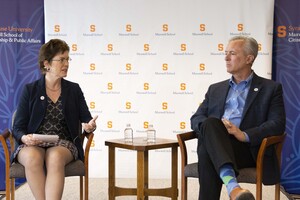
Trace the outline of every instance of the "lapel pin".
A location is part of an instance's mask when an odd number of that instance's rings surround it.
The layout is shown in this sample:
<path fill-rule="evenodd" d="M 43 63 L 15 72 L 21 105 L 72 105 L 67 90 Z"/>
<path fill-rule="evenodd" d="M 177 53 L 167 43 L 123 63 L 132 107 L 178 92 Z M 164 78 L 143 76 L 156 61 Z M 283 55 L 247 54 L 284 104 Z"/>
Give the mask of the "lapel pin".
<path fill-rule="evenodd" d="M 258 90 L 258 88 L 254 88 L 254 91 L 257 92 Z"/>
<path fill-rule="evenodd" d="M 43 100 L 46 98 L 43 96 L 41 96 L 40 99 Z"/>

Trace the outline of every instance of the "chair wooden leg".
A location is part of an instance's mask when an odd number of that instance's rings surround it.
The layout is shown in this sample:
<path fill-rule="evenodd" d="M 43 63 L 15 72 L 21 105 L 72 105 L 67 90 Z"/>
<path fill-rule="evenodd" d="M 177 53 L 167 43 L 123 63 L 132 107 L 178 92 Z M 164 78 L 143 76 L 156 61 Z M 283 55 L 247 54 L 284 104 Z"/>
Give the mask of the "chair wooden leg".
<path fill-rule="evenodd" d="M 6 190 L 5 194 L 6 200 L 10 200 L 11 198 L 11 180 L 9 178 L 6 178 L 5 182 L 6 180 L 6 185 L 5 186 Z"/>
<path fill-rule="evenodd" d="M 15 200 L 15 178 L 11 178 L 11 200 Z"/>
<path fill-rule="evenodd" d="M 184 177 L 182 177 L 181 184 L 181 200 L 187 200 L 187 177 L 182 178 Z"/>
<path fill-rule="evenodd" d="M 275 200 L 280 200 L 280 184 L 279 183 L 275 185 Z"/>
<path fill-rule="evenodd" d="M 257 183 L 256 184 L 256 200 L 262 200 L 262 184 L 260 183 L 261 184 Z"/>
<path fill-rule="evenodd" d="M 80 176 L 80 200 L 83 200 L 83 176 Z"/>
<path fill-rule="evenodd" d="M 89 191 L 88 193 L 89 189 L 88 191 L 89 179 L 87 174 L 84 178 L 85 182 L 84 180 L 85 184 L 84 189 L 85 193 L 84 191 L 85 196 L 85 200 L 88 200 L 89 196 Z"/>

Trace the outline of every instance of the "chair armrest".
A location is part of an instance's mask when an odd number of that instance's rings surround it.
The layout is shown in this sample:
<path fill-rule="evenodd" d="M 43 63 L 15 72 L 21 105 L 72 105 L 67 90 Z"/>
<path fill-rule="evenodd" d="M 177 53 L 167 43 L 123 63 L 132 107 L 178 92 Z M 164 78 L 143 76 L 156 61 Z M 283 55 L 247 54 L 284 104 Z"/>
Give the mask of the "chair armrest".
<path fill-rule="evenodd" d="M 192 131 L 191 132 L 181 133 L 182 134 L 177 134 L 177 137 L 181 153 L 182 168 L 184 168 L 187 164 L 188 159 L 187 158 L 187 151 L 186 144 L 185 142 L 189 140 L 196 139 L 197 137 L 197 136 L 196 132 Z"/>
<path fill-rule="evenodd" d="M 85 174 L 87 175 L 88 171 L 89 155 L 90 148 L 93 140 L 94 134 L 93 132 L 89 133 L 84 133 L 86 132 L 82 133 L 81 137 L 82 139 L 82 143 L 84 143 L 84 140 L 86 137 L 87 141 L 85 145 L 84 152 L 84 158 L 85 172 L 86 170 Z"/>
<path fill-rule="evenodd" d="M 5 129 L 0 135 L 1 144 L 3 148 L 5 156 L 5 158 L 6 162 L 10 163 L 10 156 L 12 152 L 12 149 L 14 145 L 13 144 L 13 140 L 11 131 L 9 129 Z M 7 142 L 7 141 L 9 141 L 10 147 Z"/>
<path fill-rule="evenodd" d="M 8 138 L 11 133 L 9 129 L 4 130 L 1 134 L 1 137 L 2 135 L 5 139 Z"/>
<path fill-rule="evenodd" d="M 89 133 L 83 133 L 83 137 L 87 139 L 87 141 L 85 145 L 84 154 L 85 152 L 85 157 L 89 158 L 88 157 L 91 145 L 93 140 L 94 134 L 93 132 Z M 84 140 L 85 139 L 81 140 L 84 141 Z"/>
<path fill-rule="evenodd" d="M 267 148 L 268 147 L 272 145 L 275 145 L 275 148 L 279 166 L 280 166 L 281 158 L 281 153 L 284 140 L 286 136 L 286 133 L 285 133 L 279 136 L 271 136 L 263 139 L 263 140 L 259 149 L 257 160 L 257 164 L 256 168 L 257 172 L 257 178 L 262 180 L 258 180 L 262 183 L 263 164 L 264 155 Z"/>
<path fill-rule="evenodd" d="M 84 151 L 84 162 L 86 173 L 88 169 L 89 154 L 90 148 L 93 140 L 94 134 L 93 132 L 88 133 L 84 131 L 83 131 L 81 122 L 79 122 L 78 126 L 79 134 L 81 141 L 81 145 L 83 146 L 85 144 Z M 84 143 L 85 139 L 87 139 L 86 145 L 85 143 Z"/>

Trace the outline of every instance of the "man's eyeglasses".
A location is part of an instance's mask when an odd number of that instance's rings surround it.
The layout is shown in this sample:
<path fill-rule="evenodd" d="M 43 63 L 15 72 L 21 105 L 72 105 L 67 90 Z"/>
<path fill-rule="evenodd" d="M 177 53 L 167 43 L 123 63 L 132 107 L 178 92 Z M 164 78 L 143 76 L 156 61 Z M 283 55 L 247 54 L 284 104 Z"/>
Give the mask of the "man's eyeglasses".
<path fill-rule="evenodd" d="M 69 57 L 69 58 L 53 59 L 50 61 L 58 61 L 62 64 L 66 63 L 64 62 L 69 62 L 73 60 Z"/>

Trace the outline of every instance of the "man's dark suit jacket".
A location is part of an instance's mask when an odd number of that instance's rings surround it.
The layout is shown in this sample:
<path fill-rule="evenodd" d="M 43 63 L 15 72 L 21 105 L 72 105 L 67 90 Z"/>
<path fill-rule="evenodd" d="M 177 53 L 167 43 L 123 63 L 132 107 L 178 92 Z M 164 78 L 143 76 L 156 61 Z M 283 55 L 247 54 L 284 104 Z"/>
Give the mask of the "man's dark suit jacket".
<path fill-rule="evenodd" d="M 281 84 L 275 82 L 258 76 L 254 72 L 252 81 L 245 104 L 240 125 L 240 129 L 248 134 L 250 140 L 249 147 L 255 160 L 256 160 L 259 148 L 262 141 L 265 137 L 276 135 L 280 135 L 284 133 L 286 120 L 283 98 L 283 93 Z M 229 90 L 229 79 L 210 86 L 206 94 L 203 102 L 199 107 L 195 114 L 191 118 L 191 127 L 193 131 L 200 132 L 200 127 L 202 122 L 209 117 L 213 117 L 221 119 L 223 115 L 226 98 Z M 266 184 L 271 184 L 279 178 L 280 174 L 274 172 L 278 172 L 278 165 L 274 162 L 277 162 L 275 155 L 274 149 L 270 148 L 266 153 L 264 165 L 264 173 L 263 182 Z"/>
<path fill-rule="evenodd" d="M 34 133 L 37 131 L 43 120 L 46 113 L 47 105 L 48 104 L 47 99 L 45 85 L 45 76 L 42 76 L 40 79 L 32 83 L 26 85 L 21 95 L 14 121 L 13 130 L 13 134 L 18 143 L 22 145 L 21 138 L 22 136 L 27 134 Z M 83 122 L 88 123 L 92 118 L 87 106 L 84 96 L 80 87 L 77 83 L 75 83 L 62 79 L 61 86 L 62 108 L 65 119 L 69 133 L 78 150 L 79 158 L 82 160 L 84 156 L 82 147 L 78 133 L 79 123 Z"/>

